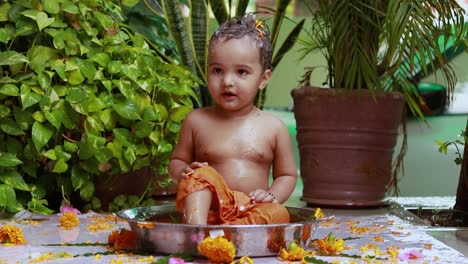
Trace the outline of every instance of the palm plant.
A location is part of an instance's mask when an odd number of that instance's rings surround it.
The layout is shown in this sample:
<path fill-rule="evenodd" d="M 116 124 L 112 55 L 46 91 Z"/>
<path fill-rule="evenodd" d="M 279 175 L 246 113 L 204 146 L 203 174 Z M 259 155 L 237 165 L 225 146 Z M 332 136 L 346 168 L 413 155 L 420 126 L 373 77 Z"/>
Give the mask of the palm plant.
<path fill-rule="evenodd" d="M 157 14 L 165 17 L 170 32 L 176 44 L 180 57 L 180 62 L 193 72 L 203 83 L 196 91 L 199 101 L 199 105 L 203 106 L 210 105 L 211 101 L 206 86 L 206 69 L 207 47 L 210 34 L 210 10 L 214 15 L 218 24 L 220 24 L 234 16 L 240 16 L 245 15 L 249 0 L 237 0 L 235 10 L 231 10 L 232 0 L 228 1 L 227 7 L 224 0 L 189 0 L 190 15 L 187 24 L 179 8 L 180 0 L 161 0 L 161 5 L 155 0 L 144 0 L 147 5 Z M 272 65 L 273 69 L 277 66 L 283 57 L 294 45 L 302 29 L 304 22 L 304 18 L 290 31 L 284 41 L 280 44 L 278 38 L 282 23 L 285 18 L 286 9 L 292 0 L 279 0 L 277 4 L 272 24 L 271 35 L 272 47 L 275 52 L 272 61 Z M 264 103 L 266 90 L 264 89 L 257 95 L 256 105 L 262 109 Z"/>
<path fill-rule="evenodd" d="M 315 0 L 312 15 L 312 25 L 305 38 L 301 40 L 303 45 L 302 50 L 304 56 L 319 49 L 327 60 L 328 76 L 327 84 L 331 87 L 353 89 L 366 88 L 371 90 L 396 91 L 403 93 L 411 111 L 419 116 L 424 117 L 420 107 L 422 103 L 414 81 L 421 71 L 426 76 L 433 70 L 439 67 L 446 82 L 448 95 L 452 93 L 456 83 L 455 73 L 448 62 L 444 52 L 451 46 L 466 38 L 467 34 L 464 18 L 464 10 L 458 4 L 456 0 L 443 1 L 439 0 L 417 1 L 407 0 L 359 0 L 341 1 Z"/>

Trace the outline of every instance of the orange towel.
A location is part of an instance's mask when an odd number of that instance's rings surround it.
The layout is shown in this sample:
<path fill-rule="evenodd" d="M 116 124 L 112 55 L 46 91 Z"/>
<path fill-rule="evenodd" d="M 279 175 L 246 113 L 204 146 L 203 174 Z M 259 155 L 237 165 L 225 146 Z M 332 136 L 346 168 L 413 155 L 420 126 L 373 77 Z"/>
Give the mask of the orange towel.
<path fill-rule="evenodd" d="M 289 213 L 283 205 L 276 203 L 262 203 L 252 204 L 250 198 L 242 192 L 230 190 L 226 184 L 222 176 L 211 166 L 203 166 L 202 168 L 198 168 L 189 178 L 181 180 L 179 184 L 176 200 L 176 206 L 178 211 L 183 213 L 184 199 L 190 193 L 204 189 L 209 188 L 213 194 L 213 197 L 208 218 L 208 224 L 270 224 L 289 223 L 290 219 Z"/>

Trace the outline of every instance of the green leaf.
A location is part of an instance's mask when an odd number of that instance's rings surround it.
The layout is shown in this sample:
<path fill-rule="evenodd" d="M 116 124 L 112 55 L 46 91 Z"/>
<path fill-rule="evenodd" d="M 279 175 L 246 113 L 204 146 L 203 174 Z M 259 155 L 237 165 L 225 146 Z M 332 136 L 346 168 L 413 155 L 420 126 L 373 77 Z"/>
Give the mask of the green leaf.
<path fill-rule="evenodd" d="M 100 66 L 107 67 L 107 66 L 112 59 L 111 58 L 109 54 L 105 53 L 100 53 L 96 54 L 90 58 L 93 61 L 99 64 Z"/>
<path fill-rule="evenodd" d="M 158 144 L 158 152 L 163 153 L 169 153 L 171 152 L 173 148 L 172 149 L 172 144 L 168 143 L 168 142 L 164 140 L 162 141 Z"/>
<path fill-rule="evenodd" d="M 22 54 L 18 52 L 14 51 L 2 51 L 4 52 L 0 52 L 0 65 L 12 65 L 20 63 L 29 63 L 28 59 Z"/>
<path fill-rule="evenodd" d="M 54 166 L 52 171 L 56 173 L 63 173 L 67 171 L 68 170 L 68 166 L 65 160 L 63 159 L 59 159 L 54 165 Z"/>
<path fill-rule="evenodd" d="M 49 126 L 51 125 L 46 124 L 42 124 L 37 121 L 33 123 L 31 134 L 32 132 L 32 139 L 35 147 L 38 152 L 39 152 L 42 147 L 52 138 L 54 131 L 52 127 Z"/>
<path fill-rule="evenodd" d="M 15 191 L 12 186 L 10 186 L 6 184 L 0 184 L 0 209 L 3 207 L 5 207 L 10 204 L 16 201 L 16 196 Z"/>
<path fill-rule="evenodd" d="M 66 74 L 68 82 L 69 83 L 72 85 L 78 85 L 82 83 L 85 79 L 80 70 L 78 69 L 75 70 L 66 72 Z"/>
<path fill-rule="evenodd" d="M 129 147 L 124 150 L 124 156 L 127 161 L 131 164 L 133 164 L 137 158 L 135 152 L 134 145 L 133 147 Z"/>
<path fill-rule="evenodd" d="M 211 9 L 219 25 L 220 24 L 221 24 L 229 19 L 229 16 L 227 10 L 226 5 L 224 0 L 209 0 L 209 3 L 211 7 Z"/>
<path fill-rule="evenodd" d="M 122 67 L 122 61 L 120 60 L 115 60 L 117 61 L 113 61 L 109 62 L 108 67 L 108 69 L 109 73 L 114 74 L 115 74 L 119 73 Z"/>
<path fill-rule="evenodd" d="M 1 87 L 0 88 L 0 93 L 1 93 L 5 95 L 11 96 L 15 96 L 19 95 L 19 89 L 16 85 L 12 84 L 6 84 Z"/>
<path fill-rule="evenodd" d="M 0 28 L 0 42 L 5 43 L 6 43 L 11 40 L 11 38 L 14 34 L 13 35 L 14 31 L 10 30 L 7 28 Z"/>
<path fill-rule="evenodd" d="M 75 87 L 71 88 L 70 88 L 67 94 L 66 99 L 68 102 L 73 103 L 78 103 L 88 98 L 88 93 L 81 88 Z"/>
<path fill-rule="evenodd" d="M 93 80 L 97 70 L 96 69 L 93 62 L 89 60 L 77 60 L 77 63 L 82 74 L 89 80 Z"/>
<path fill-rule="evenodd" d="M 4 105 L 5 104 L 0 104 L 0 119 L 4 118 L 10 115 L 11 113 L 11 111 L 9 107 Z"/>
<path fill-rule="evenodd" d="M 52 160 L 56 160 L 57 158 L 56 154 L 54 149 L 51 149 L 49 150 L 44 153 L 43 154 L 43 155 Z"/>
<path fill-rule="evenodd" d="M 45 11 L 52 14 L 56 14 L 59 12 L 60 8 L 59 3 L 62 1 L 52 0 L 42 0 L 41 2 L 43 7 Z"/>
<path fill-rule="evenodd" d="M 83 186 L 84 186 L 85 182 L 89 181 L 91 177 L 90 177 L 89 173 L 86 172 L 80 169 L 78 165 L 76 165 L 72 167 L 71 174 L 71 179 L 72 185 L 75 191 L 79 189 Z"/>
<path fill-rule="evenodd" d="M 85 201 L 89 201 L 93 196 L 95 191 L 95 187 L 93 183 L 90 181 L 86 181 L 83 186 L 82 186 L 80 190 L 80 194 L 81 198 Z"/>
<path fill-rule="evenodd" d="M 0 180 L 4 183 L 8 185 L 13 187 L 15 189 L 26 191 L 30 191 L 30 188 L 21 175 L 15 170 L 6 170 L 2 172 L 0 172 Z"/>
<path fill-rule="evenodd" d="M 49 111 L 44 112 L 44 115 L 48 122 L 49 121 L 56 129 L 60 129 L 64 115 L 64 113 L 63 109 L 55 109 L 51 111 L 53 112 L 47 112 Z"/>
<path fill-rule="evenodd" d="M 97 19 L 99 23 L 105 30 L 109 29 L 113 27 L 114 22 L 109 16 L 97 11 L 97 13 L 95 10 L 94 15 Z"/>
<path fill-rule="evenodd" d="M 21 93 L 21 98 L 23 109 L 23 110 L 37 103 L 41 100 L 42 96 L 41 95 L 34 92 L 23 92 L 25 93 Z"/>
<path fill-rule="evenodd" d="M 128 7 L 132 7 L 139 3 L 141 1 L 139 0 L 122 0 L 122 5 Z"/>
<path fill-rule="evenodd" d="M 13 119 L 9 118 L 5 118 L 0 124 L 0 129 L 7 134 L 11 135 L 16 136 L 24 135 L 25 133 L 21 128 Z"/>
<path fill-rule="evenodd" d="M 23 163 L 22 161 L 17 158 L 15 154 L 10 153 L 6 152 L 0 152 L 0 167 L 12 167 Z"/>
<path fill-rule="evenodd" d="M 35 120 L 42 123 L 45 121 L 46 121 L 46 119 L 43 112 L 39 110 L 39 111 L 34 112 L 32 116 L 34 120 Z"/>
<path fill-rule="evenodd" d="M 181 122 L 184 120 L 188 113 L 189 113 L 192 111 L 192 107 L 186 106 L 181 106 L 176 108 L 172 111 L 171 112 L 170 117 L 172 121 L 177 122 Z"/>
<path fill-rule="evenodd" d="M 78 149 L 78 145 L 76 143 L 67 141 L 64 141 L 64 147 L 65 151 L 72 153 L 75 153 Z"/>
<path fill-rule="evenodd" d="M 49 62 L 57 59 L 58 57 L 57 50 L 54 49 L 49 47 L 37 45 L 32 47 L 28 50 L 27 54 L 27 58 L 28 58 L 30 62 L 30 66 L 34 71 L 39 72 L 43 71 L 49 64 Z"/>
<path fill-rule="evenodd" d="M 27 204 L 28 209 L 36 213 L 37 213 L 45 215 L 49 215 L 53 213 L 53 210 L 52 210 L 45 206 L 49 203 L 46 202 L 48 201 L 44 199 L 38 200 L 34 198 Z"/>
<path fill-rule="evenodd" d="M 55 18 L 49 18 L 47 14 L 43 12 L 39 12 L 37 15 L 36 21 L 38 26 L 40 32 L 41 31 L 46 27 L 47 27 L 52 24 L 55 20 Z"/>
<path fill-rule="evenodd" d="M 150 134 L 153 130 L 155 126 L 154 123 L 146 121 L 140 121 L 135 124 L 135 135 L 140 138 L 144 138 L 150 135 Z"/>
<path fill-rule="evenodd" d="M 141 118 L 138 112 L 138 109 L 135 103 L 130 100 L 129 100 L 121 98 L 120 99 L 116 99 L 116 103 L 113 105 L 113 109 L 122 117 L 129 120 L 140 120 Z"/>
<path fill-rule="evenodd" d="M 113 129 L 114 139 L 120 142 L 120 144 L 126 147 L 132 146 L 132 135 L 129 131 L 129 130 L 121 128 L 115 128 L 117 129 Z"/>
<path fill-rule="evenodd" d="M 62 10 L 68 13 L 74 14 L 78 14 L 79 13 L 79 9 L 78 8 L 73 1 L 68 0 L 64 0 L 62 6 Z"/>
<path fill-rule="evenodd" d="M 0 4 L 0 22 L 7 21 L 9 20 L 9 18 L 8 14 L 11 6 L 9 2 L 2 2 L 4 3 Z"/>

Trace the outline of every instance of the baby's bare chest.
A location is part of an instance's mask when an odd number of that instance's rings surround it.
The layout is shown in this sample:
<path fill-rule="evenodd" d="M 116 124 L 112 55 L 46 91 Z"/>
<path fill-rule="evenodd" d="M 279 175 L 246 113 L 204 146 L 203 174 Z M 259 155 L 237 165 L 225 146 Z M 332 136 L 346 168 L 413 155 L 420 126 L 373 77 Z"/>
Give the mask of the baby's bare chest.
<path fill-rule="evenodd" d="M 273 139 L 269 136 L 262 134 L 260 130 L 242 130 L 224 131 L 216 128 L 208 132 L 199 133 L 195 138 L 195 152 L 196 160 L 211 161 L 230 160 L 228 159 L 249 161 L 257 163 L 268 163 L 272 161 L 274 145 Z"/>

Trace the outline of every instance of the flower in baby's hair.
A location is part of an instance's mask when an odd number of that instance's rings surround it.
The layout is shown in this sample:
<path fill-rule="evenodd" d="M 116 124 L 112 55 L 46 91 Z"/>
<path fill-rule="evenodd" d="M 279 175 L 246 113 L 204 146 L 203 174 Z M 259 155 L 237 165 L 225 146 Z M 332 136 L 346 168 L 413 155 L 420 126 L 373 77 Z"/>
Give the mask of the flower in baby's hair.
<path fill-rule="evenodd" d="M 78 226 L 80 222 L 78 217 L 76 213 L 72 212 L 66 212 L 62 214 L 58 221 L 58 223 L 61 229 L 65 229 L 68 230 L 73 229 L 73 228 Z"/>
<path fill-rule="evenodd" d="M 116 250 L 121 249 L 133 249 L 137 248 L 139 244 L 137 234 L 134 232 L 123 228 L 119 230 L 115 230 L 109 234 L 108 238 L 108 242 L 112 248 L 112 249 Z"/>
<path fill-rule="evenodd" d="M 0 228 L 0 243 L 14 244 L 19 245 L 26 244 L 26 241 L 24 237 L 23 231 L 19 227 L 12 225 L 5 225 L 1 227 Z"/>
<path fill-rule="evenodd" d="M 200 254 L 208 258 L 209 261 L 215 263 L 228 263 L 232 262 L 236 254 L 236 250 L 234 244 L 230 241 L 220 235 L 215 238 L 207 237 L 201 241 L 197 248 Z"/>
<path fill-rule="evenodd" d="M 264 25 L 262 21 L 260 20 L 256 20 L 255 29 L 257 31 L 258 37 L 261 41 L 262 40 L 264 36 L 264 31 L 263 33 L 264 28 Z"/>
<path fill-rule="evenodd" d="M 316 245 L 318 249 L 319 254 L 322 255 L 330 256 L 332 255 L 336 255 L 340 253 L 344 250 L 344 240 L 335 238 L 333 233 L 331 231 L 328 236 L 322 239 L 318 239 L 316 242 Z"/>
<path fill-rule="evenodd" d="M 278 258 L 282 261 L 301 261 L 304 257 L 309 256 L 313 256 L 314 254 L 313 252 L 305 250 L 294 242 L 290 242 L 288 248 L 282 248 L 280 251 L 279 256 Z"/>
<path fill-rule="evenodd" d="M 175 257 L 170 257 L 168 260 L 168 264 L 191 264 L 191 262 L 186 262 L 183 258 Z"/>
<path fill-rule="evenodd" d="M 407 260 L 416 259 L 420 259 L 424 258 L 424 256 L 420 251 L 416 249 L 413 249 L 408 252 L 405 252 L 401 253 L 397 256 L 399 260 Z"/>
<path fill-rule="evenodd" d="M 60 207 L 60 213 L 62 213 L 62 214 L 66 212 L 72 212 L 78 215 L 82 213 L 77 209 L 72 206 L 73 205 L 67 204 L 63 204 L 62 202 L 62 205 Z"/>

